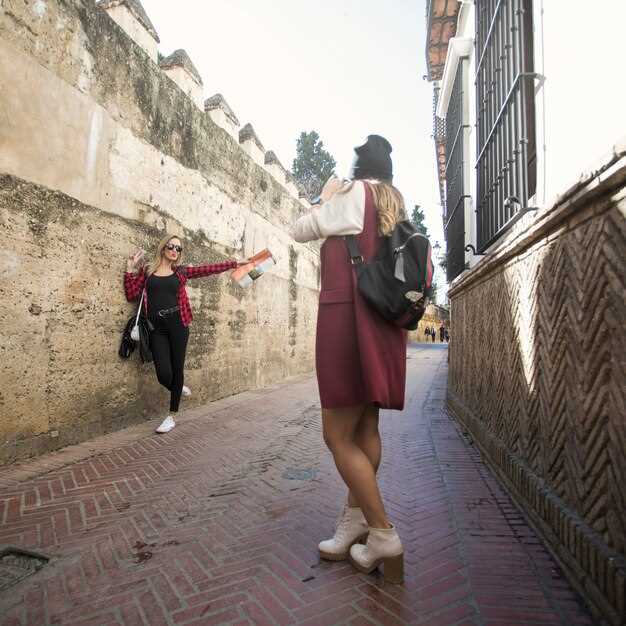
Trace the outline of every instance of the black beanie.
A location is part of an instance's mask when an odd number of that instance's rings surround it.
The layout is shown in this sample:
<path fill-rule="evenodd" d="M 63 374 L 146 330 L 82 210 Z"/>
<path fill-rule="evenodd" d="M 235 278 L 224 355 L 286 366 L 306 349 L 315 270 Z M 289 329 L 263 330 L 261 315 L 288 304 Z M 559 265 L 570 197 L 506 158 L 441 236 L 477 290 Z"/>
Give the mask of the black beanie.
<path fill-rule="evenodd" d="M 352 166 L 351 179 L 362 179 L 373 178 L 381 180 L 391 180 L 393 176 L 392 163 L 390 155 L 392 148 L 389 142 L 381 136 L 377 135 L 369 135 L 365 143 L 354 148 L 356 154 Z"/>

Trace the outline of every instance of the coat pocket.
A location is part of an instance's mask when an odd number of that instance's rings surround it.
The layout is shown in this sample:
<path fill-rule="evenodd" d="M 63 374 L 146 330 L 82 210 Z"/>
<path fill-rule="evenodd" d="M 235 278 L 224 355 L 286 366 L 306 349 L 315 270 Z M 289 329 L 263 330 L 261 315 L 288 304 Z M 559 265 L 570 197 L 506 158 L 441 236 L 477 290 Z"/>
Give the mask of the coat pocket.
<path fill-rule="evenodd" d="M 351 287 L 344 287 L 340 288 L 321 290 L 319 300 L 319 304 L 329 304 L 348 303 L 353 301 L 353 292 Z"/>

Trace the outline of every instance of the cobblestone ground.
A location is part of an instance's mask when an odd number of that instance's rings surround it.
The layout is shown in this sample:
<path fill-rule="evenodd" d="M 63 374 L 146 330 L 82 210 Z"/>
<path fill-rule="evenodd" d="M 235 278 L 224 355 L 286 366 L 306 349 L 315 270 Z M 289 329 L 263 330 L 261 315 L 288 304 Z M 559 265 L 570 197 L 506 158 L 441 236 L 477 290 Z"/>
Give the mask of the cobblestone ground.
<path fill-rule="evenodd" d="M 52 557 L 48 565 L 0 594 L 1 624 L 61 624 L 104 625 L 219 624 L 395 625 L 399 624 L 485 626 L 594 624 L 545 549 L 444 410 L 447 347 L 426 344 L 409 348 L 407 406 L 403 413 L 383 414 L 384 461 L 379 474 L 388 510 L 404 541 L 407 576 L 404 586 L 386 585 L 379 576 L 357 574 L 347 563 L 319 563 L 316 542 L 330 535 L 345 493 L 321 439 L 318 400 L 314 376 L 299 377 L 269 389 L 241 394 L 186 413 L 175 430 L 166 436 L 153 435 L 153 421 L 0 472 L 0 542 L 40 551 Z"/>

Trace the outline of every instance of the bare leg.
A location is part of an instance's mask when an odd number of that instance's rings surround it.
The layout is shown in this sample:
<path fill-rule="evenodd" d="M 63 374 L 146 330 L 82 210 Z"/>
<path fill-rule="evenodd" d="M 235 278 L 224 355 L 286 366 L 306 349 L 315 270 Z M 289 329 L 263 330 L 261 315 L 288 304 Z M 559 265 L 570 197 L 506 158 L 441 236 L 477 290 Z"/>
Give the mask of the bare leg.
<path fill-rule="evenodd" d="M 390 527 L 387 519 L 376 479 L 374 467 L 366 454 L 357 444 L 355 440 L 357 429 L 365 411 L 366 406 L 360 405 L 353 407 L 338 409 L 322 409 L 322 416 L 325 442 L 333 455 L 336 466 L 341 476 L 359 504 L 370 527 L 386 529 Z"/>
<path fill-rule="evenodd" d="M 374 469 L 375 475 L 380 465 L 382 448 L 381 440 L 378 428 L 379 420 L 379 409 L 372 405 L 367 406 L 359 423 L 355 435 L 355 443 L 365 454 L 368 458 Z M 353 494 L 349 491 L 348 502 L 349 506 L 360 506 Z"/>

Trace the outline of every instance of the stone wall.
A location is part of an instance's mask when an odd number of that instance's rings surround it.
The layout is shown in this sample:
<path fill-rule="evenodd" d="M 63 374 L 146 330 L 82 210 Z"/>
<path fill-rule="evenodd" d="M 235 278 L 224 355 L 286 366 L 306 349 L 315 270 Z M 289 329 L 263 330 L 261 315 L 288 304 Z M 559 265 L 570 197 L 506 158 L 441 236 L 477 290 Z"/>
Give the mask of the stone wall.
<path fill-rule="evenodd" d="M 232 284 L 225 275 L 193 281 L 188 289 L 194 313 L 186 370 L 187 381 L 194 393 L 185 404 L 197 404 L 280 380 L 313 368 L 314 330 L 319 275 L 317 247 L 293 243 L 286 228 L 307 208 L 292 181 L 277 168 L 275 155 L 266 166 L 253 160 L 244 148 L 250 136 L 239 138 L 236 118 L 221 96 L 209 99 L 205 110 L 176 81 L 195 70 L 185 52 L 179 50 L 160 67 L 148 42 L 158 39 L 138 1 L 110 0 L 99 6 L 89 0 L 0 1 L 0 232 L 4 243 L 0 271 L 3 383 L 0 392 L 0 463 L 60 447 L 164 412 L 167 395 L 156 382 L 151 365 L 139 365 L 137 355 L 124 362 L 117 355 L 121 330 L 134 308 L 125 301 L 121 282 L 127 254 L 136 246 L 151 250 L 165 231 L 182 234 L 189 263 L 247 256 L 267 245 L 279 260 L 274 271 L 245 292 Z M 132 39 L 143 26 L 141 42 Z M 114 21 L 102 6 L 116 12 Z"/>
<path fill-rule="evenodd" d="M 551 208 L 540 213 L 526 232 L 516 235 L 451 286 L 450 290 L 452 334 L 448 404 L 551 547 L 572 580 L 594 608 L 612 624 L 622 624 L 626 613 L 626 362 L 626 146 L 622 145 L 596 170 L 586 175 Z"/>

